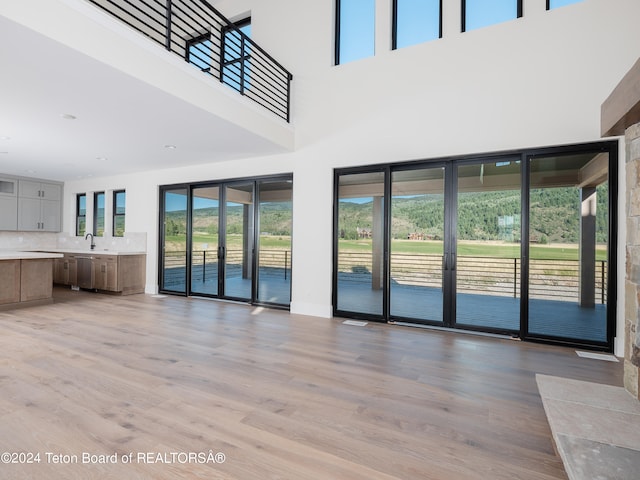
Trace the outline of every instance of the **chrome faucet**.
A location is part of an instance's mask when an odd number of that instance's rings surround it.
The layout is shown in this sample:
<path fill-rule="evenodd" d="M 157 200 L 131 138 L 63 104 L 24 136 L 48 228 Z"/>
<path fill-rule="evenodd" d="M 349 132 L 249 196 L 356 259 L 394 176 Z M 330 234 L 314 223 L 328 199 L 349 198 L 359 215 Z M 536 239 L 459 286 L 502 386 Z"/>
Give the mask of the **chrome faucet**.
<path fill-rule="evenodd" d="M 95 247 L 96 246 L 94 242 L 94 237 L 92 233 L 87 233 L 85 236 L 85 241 L 90 235 L 91 237 L 91 243 L 90 248 L 92 251 Z"/>

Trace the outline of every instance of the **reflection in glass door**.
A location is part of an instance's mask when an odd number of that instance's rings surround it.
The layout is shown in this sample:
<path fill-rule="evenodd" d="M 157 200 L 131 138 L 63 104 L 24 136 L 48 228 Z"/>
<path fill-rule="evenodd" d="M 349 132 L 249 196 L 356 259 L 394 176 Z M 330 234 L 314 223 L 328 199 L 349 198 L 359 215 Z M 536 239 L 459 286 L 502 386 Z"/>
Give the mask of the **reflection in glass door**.
<path fill-rule="evenodd" d="M 218 295 L 218 239 L 219 217 L 219 186 L 203 186 L 192 189 L 191 232 L 191 292 L 197 294 Z"/>
<path fill-rule="evenodd" d="M 161 208 L 163 224 L 163 238 L 161 278 L 161 289 L 163 290 L 186 294 L 187 286 L 187 221 L 188 191 L 185 187 L 165 190 L 162 196 L 162 204 Z"/>
<path fill-rule="evenodd" d="M 265 181 L 257 182 L 259 211 L 258 256 L 258 283 L 257 300 L 260 302 L 280 304 L 289 304 L 291 292 L 291 241 L 292 219 L 292 182 L 284 180 Z"/>
<path fill-rule="evenodd" d="M 588 152 L 580 154 L 538 157 L 530 160 L 529 285 L 528 318 L 528 335 L 603 343 L 607 341 L 607 318 L 608 238 L 609 227 L 608 204 L 609 153 Z"/>
<path fill-rule="evenodd" d="M 335 293 L 337 310 L 375 315 L 383 315 L 384 267 L 384 172 L 360 173 L 339 176 L 337 223 L 337 275 Z"/>
<path fill-rule="evenodd" d="M 254 182 L 250 182 L 223 186 L 225 197 L 224 225 L 224 237 L 221 243 L 221 255 L 224 260 L 223 271 L 223 289 L 222 295 L 229 298 L 251 300 L 252 296 L 252 270 L 254 243 L 253 239 L 254 233 Z"/>
<path fill-rule="evenodd" d="M 485 330 L 520 331 L 521 201 L 521 162 L 519 156 L 511 159 L 502 157 L 499 161 L 484 161 L 480 163 L 460 164 L 457 168 L 457 209 L 455 253 L 451 261 L 451 268 L 455 271 L 456 305 L 455 324 Z"/>
<path fill-rule="evenodd" d="M 437 322 L 443 322 L 444 309 L 443 260 L 445 233 L 445 171 L 444 167 L 429 168 L 394 171 L 392 175 L 390 265 L 390 316 L 395 317 L 407 318 Z"/>

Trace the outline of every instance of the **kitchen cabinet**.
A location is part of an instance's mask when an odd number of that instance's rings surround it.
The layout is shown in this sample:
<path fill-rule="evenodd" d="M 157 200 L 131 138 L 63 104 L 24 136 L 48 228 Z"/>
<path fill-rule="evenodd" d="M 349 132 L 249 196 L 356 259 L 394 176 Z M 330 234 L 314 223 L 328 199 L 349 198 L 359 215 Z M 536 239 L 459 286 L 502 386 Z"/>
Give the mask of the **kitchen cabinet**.
<path fill-rule="evenodd" d="M 18 197 L 17 208 L 18 223 L 17 228 L 21 231 L 38 231 L 59 232 L 61 225 L 61 198 L 62 186 L 58 184 L 20 179 L 18 185 Z"/>
<path fill-rule="evenodd" d="M 93 288 L 99 290 L 118 292 L 118 258 L 114 256 L 109 256 L 99 255 L 94 257 L 92 261 L 93 283 Z"/>
<path fill-rule="evenodd" d="M 65 253 L 64 258 L 56 258 L 54 265 L 54 283 L 62 285 L 77 285 L 77 260 L 75 255 Z"/>
<path fill-rule="evenodd" d="M 62 184 L 35 179 L 1 175 L 0 180 L 0 230 L 9 231 L 29 231 L 60 232 L 61 226 Z"/>
<path fill-rule="evenodd" d="M 39 305 L 52 302 L 53 276 L 53 270 L 54 260 L 59 258 L 60 254 L 35 252 L 19 252 L 3 251 L 0 255 L 0 310 L 32 305 Z"/>
<path fill-rule="evenodd" d="M 116 293 L 124 295 L 144 292 L 146 277 L 146 254 L 105 254 L 85 252 L 81 253 L 65 253 L 63 258 L 57 259 L 54 268 L 54 284 L 74 286 L 85 289 Z"/>
<path fill-rule="evenodd" d="M 17 230 L 18 219 L 17 206 L 17 201 L 18 181 L 15 179 L 0 177 L 0 230 L 6 230 L 13 231 Z"/>
<path fill-rule="evenodd" d="M 21 180 L 19 182 L 19 196 L 22 198 L 26 198 L 41 199 L 60 202 L 62 189 L 60 184 L 27 180 Z"/>

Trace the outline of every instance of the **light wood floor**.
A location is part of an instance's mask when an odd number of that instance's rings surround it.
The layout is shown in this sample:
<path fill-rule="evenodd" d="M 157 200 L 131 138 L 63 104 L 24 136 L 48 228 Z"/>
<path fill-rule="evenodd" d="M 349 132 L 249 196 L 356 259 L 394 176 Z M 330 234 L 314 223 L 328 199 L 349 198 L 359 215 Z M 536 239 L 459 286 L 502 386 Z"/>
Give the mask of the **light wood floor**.
<path fill-rule="evenodd" d="M 0 464 L 0 479 L 338 479 L 542 480 L 567 478 L 555 451 L 534 376 L 536 372 L 620 386 L 621 365 L 576 357 L 574 350 L 464 334 L 376 324 L 364 327 L 344 325 L 340 319 L 329 320 L 292 315 L 286 312 L 205 300 L 141 295 L 118 297 L 55 289 L 55 304 L 0 313 L 0 452 L 40 452 L 40 464 Z M 53 464 L 45 453 L 75 455 L 82 463 L 82 453 L 119 456 L 117 464 Z M 225 453 L 225 463 L 181 463 L 189 452 L 206 453 Z M 165 454 L 176 463 L 140 463 L 138 454 Z M 133 453 L 133 463 L 124 464 L 121 457 Z"/>

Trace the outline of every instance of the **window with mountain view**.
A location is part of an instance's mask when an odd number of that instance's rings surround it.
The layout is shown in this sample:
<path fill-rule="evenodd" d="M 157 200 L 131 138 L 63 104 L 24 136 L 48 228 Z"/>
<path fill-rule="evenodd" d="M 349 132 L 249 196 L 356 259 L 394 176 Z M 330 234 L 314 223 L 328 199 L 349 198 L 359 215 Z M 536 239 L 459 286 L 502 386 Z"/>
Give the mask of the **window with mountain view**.
<path fill-rule="evenodd" d="M 76 236 L 81 236 L 85 235 L 86 229 L 86 193 L 76 195 Z"/>
<path fill-rule="evenodd" d="M 104 236 L 105 212 L 105 192 L 94 192 L 94 204 L 93 227 L 93 236 Z"/>
<path fill-rule="evenodd" d="M 112 233 L 114 237 L 120 237 L 124 236 L 125 226 L 126 200 L 126 192 L 123 190 L 113 191 L 113 229 Z"/>

